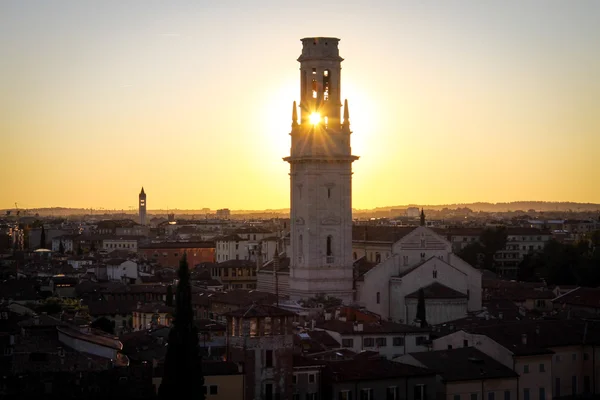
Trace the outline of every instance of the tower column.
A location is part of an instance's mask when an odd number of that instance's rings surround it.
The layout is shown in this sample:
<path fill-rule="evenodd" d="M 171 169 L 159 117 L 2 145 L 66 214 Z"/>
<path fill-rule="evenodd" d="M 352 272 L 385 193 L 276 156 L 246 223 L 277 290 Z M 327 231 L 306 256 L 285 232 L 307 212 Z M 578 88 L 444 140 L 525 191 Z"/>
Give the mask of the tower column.
<path fill-rule="evenodd" d="M 300 121 L 296 122 L 296 109 L 294 105 L 291 138 L 291 155 L 283 159 L 290 163 L 291 203 L 291 229 L 290 296 L 295 299 L 305 299 L 322 294 L 339 298 L 348 303 L 353 300 L 352 219 L 352 163 L 359 158 L 352 155 L 350 147 L 350 134 L 347 101 L 345 105 L 343 126 L 341 120 L 340 85 L 341 63 L 338 46 L 339 39 L 320 37 L 302 39 L 303 49 L 299 58 L 301 75 L 300 90 Z"/>

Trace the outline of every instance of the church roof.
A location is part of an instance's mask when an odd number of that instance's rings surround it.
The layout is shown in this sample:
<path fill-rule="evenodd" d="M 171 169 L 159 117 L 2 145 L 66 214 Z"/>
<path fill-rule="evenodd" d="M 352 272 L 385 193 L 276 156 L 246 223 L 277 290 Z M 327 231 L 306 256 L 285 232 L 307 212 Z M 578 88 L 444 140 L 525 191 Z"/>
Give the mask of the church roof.
<path fill-rule="evenodd" d="M 425 299 L 450 299 L 467 298 L 467 295 L 457 291 L 442 284 L 435 282 L 423 288 L 424 294 Z M 418 298 L 420 289 L 407 295 L 405 298 Z"/>

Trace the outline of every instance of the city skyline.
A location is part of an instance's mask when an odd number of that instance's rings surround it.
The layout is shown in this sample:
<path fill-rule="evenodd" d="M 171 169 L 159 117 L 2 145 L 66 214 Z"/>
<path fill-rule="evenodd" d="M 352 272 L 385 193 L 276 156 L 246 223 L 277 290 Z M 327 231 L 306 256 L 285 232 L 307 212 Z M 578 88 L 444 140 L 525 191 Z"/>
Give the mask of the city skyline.
<path fill-rule="evenodd" d="M 0 4 L 0 30 L 5 56 L 0 66 L 0 128 L 7 151 L 0 160 L 0 180 L 5 183 L 0 198 L 0 209 L 13 208 L 15 201 L 23 208 L 62 207 L 129 209 L 143 185 L 148 192 L 148 209 L 280 209 L 289 207 L 288 165 L 282 159 L 289 151 L 292 101 L 298 100 L 298 62 L 302 36 L 333 36 L 341 38 L 343 97 L 349 100 L 353 153 L 362 157 L 354 166 L 353 207 L 360 210 L 395 204 L 435 204 L 514 201 L 522 199 L 600 203 L 600 193 L 593 182 L 600 182 L 600 170 L 592 168 L 594 153 L 600 143 L 600 120 L 593 107 L 600 103 L 600 26 L 594 23 L 600 4 L 582 1 L 577 8 L 555 1 L 533 1 L 526 4 L 451 2 L 438 3 L 376 2 L 369 9 L 352 2 L 343 6 L 319 4 L 319 14 L 295 4 L 291 12 L 284 2 L 254 2 L 252 8 L 227 1 L 214 5 L 192 2 L 112 3 L 41 2 L 34 10 L 17 1 Z"/>

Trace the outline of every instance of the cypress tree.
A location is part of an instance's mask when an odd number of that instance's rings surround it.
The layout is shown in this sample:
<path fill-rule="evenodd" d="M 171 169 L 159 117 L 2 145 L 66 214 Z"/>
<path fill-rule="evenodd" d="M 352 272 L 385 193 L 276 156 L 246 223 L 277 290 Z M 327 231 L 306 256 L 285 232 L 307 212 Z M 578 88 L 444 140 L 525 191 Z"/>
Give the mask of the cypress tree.
<path fill-rule="evenodd" d="M 418 301 L 417 308 L 416 319 L 420 321 L 421 328 L 422 327 L 427 327 L 428 325 L 426 321 L 426 314 L 425 299 L 424 292 L 423 288 L 420 288 L 418 294 Z"/>
<path fill-rule="evenodd" d="M 193 311 L 191 301 L 190 272 L 189 274 L 186 252 L 181 259 L 178 275 L 180 279 L 176 289 L 176 306 L 173 324 L 169 332 L 167 352 L 165 358 L 163 378 L 158 394 L 159 398 L 166 399 L 188 398 L 198 400 L 205 400 L 205 395 L 203 391 L 204 379 L 202 372 L 202 358 L 200 354 L 198 332 L 193 320 Z"/>
<path fill-rule="evenodd" d="M 170 286 L 167 286 L 166 303 L 166 305 L 172 307 L 173 305 L 173 290 L 172 285 L 168 285 Z"/>
<path fill-rule="evenodd" d="M 42 224 L 42 228 L 40 238 L 40 243 L 39 248 L 45 248 L 46 237 L 45 233 L 45 229 L 43 225 Z"/>

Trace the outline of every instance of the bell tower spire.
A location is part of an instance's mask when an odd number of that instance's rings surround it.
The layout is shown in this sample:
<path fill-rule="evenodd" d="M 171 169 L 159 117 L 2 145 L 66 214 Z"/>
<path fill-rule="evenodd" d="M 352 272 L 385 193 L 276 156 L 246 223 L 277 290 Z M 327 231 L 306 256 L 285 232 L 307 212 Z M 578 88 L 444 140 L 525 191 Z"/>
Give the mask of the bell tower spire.
<path fill-rule="evenodd" d="M 353 301 L 352 218 L 352 163 L 359 158 L 351 154 L 348 103 L 344 104 L 344 120 L 342 124 L 341 81 L 341 58 L 339 54 L 339 39 L 328 37 L 311 37 L 302 39 L 302 52 L 298 60 L 300 64 L 300 118 L 296 127 L 296 106 L 292 112 L 291 155 L 283 159 L 290 163 L 291 194 L 290 259 L 289 296 L 295 300 L 311 298 L 321 294 L 338 298 L 347 303 Z"/>

